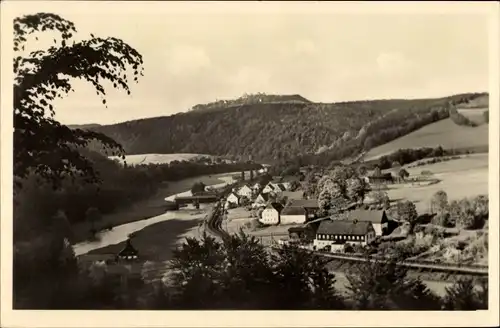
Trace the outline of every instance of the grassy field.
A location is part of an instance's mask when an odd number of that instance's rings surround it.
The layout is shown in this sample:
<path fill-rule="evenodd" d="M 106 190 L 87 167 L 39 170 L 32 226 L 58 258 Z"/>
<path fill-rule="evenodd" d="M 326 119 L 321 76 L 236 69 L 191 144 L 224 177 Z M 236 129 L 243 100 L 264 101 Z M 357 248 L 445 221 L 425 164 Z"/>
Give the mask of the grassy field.
<path fill-rule="evenodd" d="M 110 214 L 104 215 L 101 221 L 95 225 L 98 231 L 110 225 L 115 226 L 127 223 L 141 220 L 159 215 L 166 212 L 166 206 L 165 197 L 183 192 L 190 189 L 194 183 L 201 181 L 207 185 L 211 185 L 225 182 L 219 178 L 228 174 L 217 175 L 194 177 L 173 182 L 169 182 L 167 186 L 160 188 L 155 195 L 149 198 L 130 205 L 115 212 Z M 73 226 L 73 235 L 72 242 L 75 243 L 85 240 L 89 237 L 89 233 L 91 226 L 89 222 L 82 222 Z"/>
<path fill-rule="evenodd" d="M 162 164 L 169 163 L 175 160 L 180 161 L 187 161 L 202 157 L 214 158 L 214 156 L 204 154 L 182 153 L 177 153 L 173 154 L 146 154 L 126 155 L 125 161 L 130 165 L 143 164 Z M 115 156 L 112 156 L 109 158 L 118 160 L 121 162 L 122 160 Z"/>
<path fill-rule="evenodd" d="M 457 110 L 458 112 L 472 121 L 478 124 L 484 124 L 485 122 L 484 118 L 483 113 L 489 109 L 487 108 L 474 108 L 468 109 L 459 109 Z"/>
<path fill-rule="evenodd" d="M 385 155 L 387 155 L 399 149 L 442 146 L 444 148 L 465 148 L 483 146 L 488 145 L 488 124 L 484 124 L 477 127 L 473 127 L 459 126 L 449 119 L 445 119 L 428 125 L 409 134 L 385 144 L 374 148 L 367 152 L 363 159 L 366 161 L 373 160 Z"/>
<path fill-rule="evenodd" d="M 430 200 L 434 193 L 440 190 L 444 190 L 448 195 L 449 200 L 471 197 L 481 194 L 488 194 L 488 154 L 473 154 L 460 159 L 437 163 L 408 169 L 409 175 L 419 175 L 422 170 L 428 170 L 434 173 L 432 177 L 441 180 L 439 183 L 426 186 L 419 186 L 411 187 L 407 184 L 401 185 L 391 185 L 387 191 L 390 199 L 406 199 L 414 202 L 420 214 L 428 211 L 430 206 Z"/>
<path fill-rule="evenodd" d="M 165 261 L 171 259 L 172 255 L 172 251 L 176 246 L 185 241 L 186 237 L 200 238 L 203 230 L 199 225 L 203 222 L 206 213 L 197 213 L 193 211 L 193 216 L 179 215 L 179 218 L 169 220 L 150 225 L 139 231 L 133 234 L 132 242 L 133 246 L 137 249 L 142 260 L 161 261 Z M 116 254 L 124 248 L 125 242 L 120 243 L 97 249 L 89 252 L 89 254 Z"/>

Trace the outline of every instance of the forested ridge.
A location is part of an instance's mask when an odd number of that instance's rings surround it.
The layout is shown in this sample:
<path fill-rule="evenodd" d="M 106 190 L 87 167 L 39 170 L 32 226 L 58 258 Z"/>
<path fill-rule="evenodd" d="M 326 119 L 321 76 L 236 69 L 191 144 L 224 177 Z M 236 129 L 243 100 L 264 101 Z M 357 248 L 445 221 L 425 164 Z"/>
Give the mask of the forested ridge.
<path fill-rule="evenodd" d="M 469 93 L 434 99 L 356 101 L 337 103 L 275 102 L 246 104 L 213 110 L 196 110 L 169 116 L 135 120 L 117 124 L 90 128 L 112 138 L 122 145 L 128 154 L 154 153 L 201 153 L 225 156 L 247 158 L 250 154 L 253 159 L 270 162 L 315 154 L 338 154 L 333 157 L 350 156 L 392 140 L 433 122 L 449 117 L 451 108 L 476 98 L 485 94 Z"/>

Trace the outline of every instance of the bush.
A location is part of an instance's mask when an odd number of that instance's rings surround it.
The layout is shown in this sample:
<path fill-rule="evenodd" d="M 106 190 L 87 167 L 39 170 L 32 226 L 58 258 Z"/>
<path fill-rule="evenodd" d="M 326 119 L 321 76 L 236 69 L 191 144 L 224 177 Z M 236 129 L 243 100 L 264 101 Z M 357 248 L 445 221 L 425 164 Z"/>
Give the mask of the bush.
<path fill-rule="evenodd" d="M 446 213 L 440 213 L 433 217 L 432 221 L 431 222 L 432 224 L 440 226 L 450 228 L 448 227 L 453 227 L 455 226 L 455 222 L 452 219 L 450 213 L 444 212 Z"/>

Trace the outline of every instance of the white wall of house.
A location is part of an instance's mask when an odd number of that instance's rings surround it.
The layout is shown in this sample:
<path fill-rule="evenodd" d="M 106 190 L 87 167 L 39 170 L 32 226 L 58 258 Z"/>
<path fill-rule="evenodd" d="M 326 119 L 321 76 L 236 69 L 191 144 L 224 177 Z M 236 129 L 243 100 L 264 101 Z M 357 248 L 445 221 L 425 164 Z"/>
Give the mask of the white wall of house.
<path fill-rule="evenodd" d="M 260 195 L 258 195 L 255 201 L 255 203 L 259 203 L 261 204 L 266 203 L 266 202 L 262 196 Z"/>
<path fill-rule="evenodd" d="M 274 191 L 273 187 L 270 186 L 272 185 L 267 184 L 269 185 L 266 185 L 262 192 L 266 193 L 270 193 L 270 192 Z"/>
<path fill-rule="evenodd" d="M 342 235 L 334 236 L 333 239 L 322 239 L 317 235 L 312 244 L 318 249 L 322 248 L 330 244 L 333 252 L 334 249 L 344 248 L 344 244 L 333 244 L 337 240 L 345 241 L 345 243 L 355 244 L 359 244 L 364 246 L 372 242 L 375 238 L 375 234 L 372 230 L 364 236 L 366 238 L 360 238 L 363 236 L 352 236 Z"/>
<path fill-rule="evenodd" d="M 237 191 L 238 195 L 243 197 L 243 196 L 248 198 L 251 199 L 253 191 L 248 186 L 244 186 Z"/>
<path fill-rule="evenodd" d="M 384 224 L 377 223 L 373 223 L 373 227 L 375 231 L 376 236 L 381 236 L 384 228 L 387 228 L 388 224 L 389 223 L 382 223 Z"/>
<path fill-rule="evenodd" d="M 283 224 L 285 224 L 304 223 L 306 218 L 304 214 L 300 214 L 302 215 L 281 215 L 281 219 L 280 223 Z"/>
<path fill-rule="evenodd" d="M 259 219 L 259 221 L 265 224 L 278 224 L 280 219 L 279 214 L 277 210 L 273 208 L 267 208 L 263 210 L 262 214 L 262 218 Z"/>
<path fill-rule="evenodd" d="M 229 203 L 233 203 L 238 204 L 239 202 L 238 197 L 236 195 L 232 194 L 231 194 L 227 197 L 227 202 Z"/>
<path fill-rule="evenodd" d="M 322 240 L 314 239 L 313 244 L 316 248 L 316 250 L 320 250 L 325 247 L 329 245 L 331 246 L 331 250 L 333 251 L 343 249 L 344 245 L 342 244 L 333 244 L 333 241 L 327 240 Z"/>

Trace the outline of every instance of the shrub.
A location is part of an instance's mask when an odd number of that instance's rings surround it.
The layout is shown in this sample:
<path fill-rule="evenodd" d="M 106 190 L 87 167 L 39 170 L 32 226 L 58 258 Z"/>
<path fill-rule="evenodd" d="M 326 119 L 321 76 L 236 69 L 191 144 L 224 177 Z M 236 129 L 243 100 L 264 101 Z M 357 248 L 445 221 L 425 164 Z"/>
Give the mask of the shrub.
<path fill-rule="evenodd" d="M 451 217 L 450 213 L 446 212 L 444 213 L 440 213 L 435 216 L 432 220 L 431 222 L 432 224 L 444 227 L 454 227 L 455 225 L 455 221 L 454 223 Z"/>

